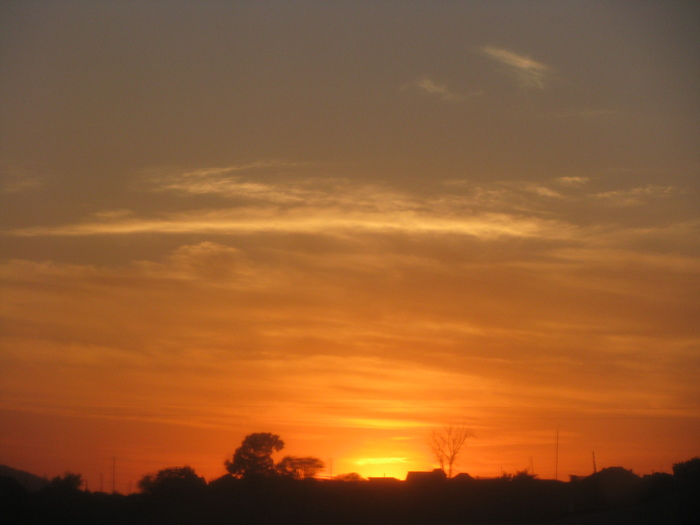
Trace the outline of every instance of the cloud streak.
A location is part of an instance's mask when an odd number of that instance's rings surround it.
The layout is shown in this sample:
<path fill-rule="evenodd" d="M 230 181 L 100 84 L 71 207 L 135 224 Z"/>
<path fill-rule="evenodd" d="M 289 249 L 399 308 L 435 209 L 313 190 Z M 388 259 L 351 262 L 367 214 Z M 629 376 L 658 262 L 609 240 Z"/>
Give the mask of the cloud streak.
<path fill-rule="evenodd" d="M 482 190 L 470 188 L 463 195 L 447 194 L 426 197 L 399 191 L 380 185 L 352 182 L 346 179 L 297 179 L 293 182 L 253 180 L 229 175 L 231 168 L 219 168 L 160 177 L 152 180 L 152 191 L 176 193 L 184 196 L 209 195 L 230 199 L 235 205 L 231 207 L 206 208 L 180 212 L 141 216 L 128 210 L 103 211 L 95 215 L 92 219 L 64 225 L 15 229 L 11 234 L 22 237 L 120 235 L 151 233 L 174 234 L 213 234 L 298 233 L 323 235 L 374 234 L 420 235 L 429 234 L 466 236 L 483 239 L 513 238 L 534 238 L 565 239 L 571 236 L 576 227 L 560 220 L 530 212 L 522 213 L 508 211 L 508 206 L 483 199 Z M 530 185 L 522 191 L 541 197 L 554 198 L 562 197 L 558 192 L 540 185 Z"/>
<path fill-rule="evenodd" d="M 11 195 L 34 191 L 40 189 L 43 185 L 43 181 L 35 174 L 23 169 L 14 166 L 7 162 L 0 161 L 0 194 Z"/>
<path fill-rule="evenodd" d="M 528 88 L 544 89 L 546 85 L 550 71 L 550 67 L 527 56 L 518 54 L 503 48 L 499 48 L 490 46 L 486 46 L 480 49 L 484 55 L 496 61 L 507 68 L 510 73 L 515 76 L 521 86 Z"/>
<path fill-rule="evenodd" d="M 216 234 L 290 233 L 337 235 L 370 233 L 379 234 L 433 234 L 462 235 L 485 239 L 508 237 L 563 239 L 569 237 L 574 227 L 557 221 L 494 213 L 475 214 L 467 217 L 442 217 L 408 211 L 391 214 L 381 213 L 349 213 L 331 209 L 317 210 L 242 209 L 233 211 L 219 210 L 206 210 L 149 218 L 133 218 L 125 220 L 87 222 L 63 226 L 30 228 L 15 230 L 13 234 L 21 237 L 120 235 L 152 233 L 169 234 Z"/>
<path fill-rule="evenodd" d="M 467 93 L 459 93 L 451 89 L 447 85 L 433 80 L 427 77 L 422 77 L 409 84 L 409 86 L 413 87 L 426 94 L 426 95 L 433 96 L 449 103 L 459 103 L 469 98 L 481 96 L 482 92 L 480 91 L 475 91 Z"/>
<path fill-rule="evenodd" d="M 576 223 L 576 208 L 603 202 L 612 207 L 626 207 L 661 200 L 684 192 L 672 186 L 647 185 L 642 187 L 603 189 L 586 177 L 578 176 L 559 177 L 539 182 L 520 180 L 476 184 L 463 180 L 445 181 L 441 190 L 425 195 L 398 190 L 385 185 L 356 182 L 344 178 L 297 177 L 290 181 L 276 176 L 264 178 L 233 174 L 237 171 L 282 166 L 292 170 L 292 163 L 256 163 L 242 166 L 203 169 L 148 177 L 147 192 L 171 194 L 181 199 L 181 207 L 192 197 L 209 196 L 231 202 L 229 206 L 204 207 L 179 212 L 139 214 L 132 210 L 104 210 L 85 220 L 59 225 L 22 227 L 4 233 L 16 237 L 71 237 L 154 234 L 249 235 L 269 233 L 332 236 L 373 235 L 457 235 L 486 241 L 513 238 L 565 242 L 582 241 L 606 226 L 603 222 L 592 232 Z"/>
<path fill-rule="evenodd" d="M 595 197 L 606 201 L 612 204 L 620 206 L 632 206 L 642 204 L 650 199 L 666 198 L 670 198 L 678 194 L 679 190 L 672 186 L 650 185 L 645 186 L 614 190 L 597 193 Z"/>

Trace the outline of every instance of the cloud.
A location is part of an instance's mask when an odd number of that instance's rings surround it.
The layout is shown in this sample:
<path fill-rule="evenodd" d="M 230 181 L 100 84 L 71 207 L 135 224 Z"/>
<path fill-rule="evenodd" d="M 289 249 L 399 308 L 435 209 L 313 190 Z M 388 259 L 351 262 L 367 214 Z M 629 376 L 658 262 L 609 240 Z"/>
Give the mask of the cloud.
<path fill-rule="evenodd" d="M 555 220 L 504 213 L 480 213 L 439 215 L 424 211 L 405 209 L 392 212 L 355 210 L 345 210 L 337 207 L 319 208 L 300 207 L 288 211 L 273 207 L 260 208 L 241 208 L 233 210 L 209 209 L 150 217 L 137 217 L 124 219 L 108 220 L 99 217 L 95 220 L 59 226 L 22 228 L 12 231 L 12 235 L 24 237 L 122 235 L 152 233 L 169 234 L 214 234 L 293 233 L 331 235 L 345 235 L 354 233 L 389 234 L 439 234 L 462 235 L 485 239 L 495 239 L 505 237 L 524 237 L 568 238 L 574 226 Z"/>
<path fill-rule="evenodd" d="M 28 372 L 60 363 L 82 378 L 75 381 L 75 397 L 88 390 L 93 372 L 105 376 L 116 363 L 127 376 L 134 378 L 136 391 L 164 390 L 171 378 L 189 374 L 192 381 L 187 388 L 201 398 L 220 388 L 242 404 L 285 399 L 301 404 L 324 398 L 337 426 L 361 417 L 368 426 L 380 420 L 438 421 L 453 408 L 450 393 L 477 406 L 545 404 L 556 393 L 560 404 L 604 403 L 609 394 L 595 395 L 596 386 L 606 384 L 615 374 L 621 400 L 654 399 L 656 388 L 645 393 L 625 392 L 630 383 L 655 371 L 638 368 L 640 363 L 656 363 L 658 349 L 682 359 L 696 332 L 689 278 L 698 274 L 697 258 L 637 257 L 633 252 L 587 249 L 546 250 L 528 264 L 515 263 L 512 256 L 501 261 L 471 262 L 465 255 L 440 260 L 440 265 L 416 265 L 410 258 L 394 256 L 381 271 L 369 274 L 358 264 L 343 265 L 332 259 L 288 250 L 264 260 L 231 245 L 206 242 L 180 246 L 162 261 L 143 261 L 123 268 L 91 267 L 12 261 L 0 266 L 0 274 L 6 299 L 3 367 L 20 366 Z M 158 369 L 157 384 L 149 386 L 149 370 Z M 363 255 L 384 261 L 384 251 Z M 232 373 L 241 379 L 234 385 L 228 381 Z M 228 286 L 210 288 L 212 280 Z M 559 373 L 566 377 L 566 385 L 557 380 Z M 611 336 L 625 337 L 622 345 Z M 675 373 L 675 360 L 667 373 Z"/>
<path fill-rule="evenodd" d="M 521 86 L 528 88 L 544 89 L 549 75 L 550 67 L 527 56 L 517 54 L 507 49 L 486 46 L 480 49 L 482 53 L 490 58 L 507 67 L 509 72 L 515 76 Z"/>
<path fill-rule="evenodd" d="M 332 235 L 373 234 L 395 235 L 432 234 L 459 235 L 482 239 L 517 238 L 540 238 L 561 239 L 570 237 L 574 227 L 562 221 L 543 216 L 531 210 L 513 211 L 515 195 L 528 195 L 551 199 L 564 197 L 546 185 L 530 183 L 516 184 L 497 183 L 484 187 L 467 185 L 456 192 L 454 183 L 449 192 L 424 195 L 402 191 L 383 185 L 338 178 L 295 178 L 291 180 L 274 178 L 264 181 L 257 178 L 228 175 L 239 167 L 213 168 L 149 177 L 149 191 L 179 193 L 185 196 L 208 194 L 231 200 L 233 206 L 189 210 L 180 212 L 140 215 L 130 210 L 107 210 L 96 214 L 90 219 L 65 225 L 21 228 L 9 233 L 22 237 L 120 235 L 152 233 L 171 234 L 230 234 L 245 235 L 261 233 Z"/>
<path fill-rule="evenodd" d="M 219 198 L 210 203 L 219 205 L 173 212 L 142 214 L 126 209 L 100 211 L 87 219 L 59 225 L 22 227 L 3 233 L 19 237 L 71 237 L 156 234 L 175 235 L 226 235 L 249 236 L 261 234 L 290 235 L 299 234 L 324 237 L 366 239 L 368 235 L 400 237 L 433 235 L 458 236 L 484 241 L 503 241 L 509 239 L 526 239 L 553 242 L 583 241 L 594 236 L 601 242 L 606 236 L 601 234 L 606 222 L 605 214 L 598 217 L 597 225 L 577 223 L 584 208 L 596 202 L 605 202 L 617 207 L 639 205 L 651 199 L 662 199 L 681 194 L 684 190 L 671 186 L 651 185 L 594 192 L 590 179 L 582 176 L 564 176 L 539 181 L 513 180 L 476 183 L 466 180 L 449 180 L 429 193 L 410 192 L 385 185 L 335 177 L 267 177 L 231 175 L 236 166 L 167 173 L 157 177 L 149 176 L 148 192 L 168 192 L 181 195 L 186 206 L 190 196 L 209 195 Z M 594 227 L 599 228 L 592 234 L 585 229 Z M 611 231 L 621 230 L 611 223 Z M 624 229 L 629 237 L 632 230 Z"/>
<path fill-rule="evenodd" d="M 561 185 L 568 186 L 574 186 L 572 187 L 582 186 L 588 183 L 591 180 L 587 177 L 575 176 L 565 176 L 561 177 L 555 178 L 555 182 Z"/>
<path fill-rule="evenodd" d="M 142 174 L 147 190 L 153 192 L 175 192 L 192 195 L 219 195 L 232 198 L 252 199 L 283 203 L 301 202 L 310 196 L 302 187 L 289 184 L 276 187 L 262 181 L 258 178 L 265 175 L 285 175 L 302 167 L 308 167 L 309 163 L 274 161 L 259 161 L 223 167 L 209 167 L 190 170 L 166 169 L 152 169 Z"/>
<path fill-rule="evenodd" d="M 246 173 L 270 171 L 277 172 L 290 168 L 295 168 L 309 165 L 306 163 L 285 161 L 279 160 L 262 160 L 252 162 L 221 167 L 208 167 L 182 171 L 183 170 L 172 170 L 154 169 L 150 170 L 155 179 L 163 175 L 168 175 L 168 171 L 173 171 L 184 177 L 195 178 L 199 178 L 224 175 L 224 174 L 246 172 Z"/>
<path fill-rule="evenodd" d="M 650 185 L 645 186 L 601 192 L 594 195 L 596 198 L 604 200 L 614 205 L 621 206 L 633 206 L 642 204 L 650 199 L 659 198 L 668 198 L 678 194 L 679 190 L 673 186 Z"/>
<path fill-rule="evenodd" d="M 296 173 L 293 178 L 285 176 L 288 170 L 296 170 L 308 164 L 294 163 L 273 163 L 278 167 L 284 167 L 282 177 L 277 171 L 272 175 L 263 176 L 262 172 L 252 173 L 238 166 L 225 168 L 207 168 L 183 172 L 175 170 L 160 172 L 156 175 L 146 174 L 146 192 L 171 192 L 185 196 L 208 195 L 221 197 L 234 201 L 248 201 L 255 206 L 259 206 L 263 203 L 286 208 L 292 208 L 300 206 L 308 208 L 341 206 L 346 208 L 379 210 L 387 211 L 412 205 L 406 202 L 410 197 L 399 191 L 393 190 L 381 184 L 359 183 L 344 178 L 327 176 L 304 176 Z"/>
<path fill-rule="evenodd" d="M 223 431 L 222 444 L 205 443 L 218 468 L 234 434 L 268 428 L 290 438 L 297 432 L 323 433 L 327 442 L 342 434 L 346 442 L 407 435 L 422 450 L 428 428 L 464 418 L 480 433 L 474 444 L 483 460 L 493 442 L 507 441 L 493 458 L 497 470 L 504 453 L 528 457 L 515 443 L 562 422 L 570 429 L 573 422 L 602 420 L 600 433 L 616 417 L 697 416 L 697 411 L 668 408 L 694 406 L 697 345 L 697 258 L 615 249 L 621 239 L 604 238 L 585 228 L 566 231 L 571 223 L 536 220 L 532 237 L 526 237 L 519 222 L 534 215 L 501 211 L 518 197 L 530 204 L 563 202 L 566 208 L 574 203 L 540 189 L 554 187 L 565 196 L 586 187 L 585 181 L 552 181 L 472 185 L 467 180 L 449 185 L 453 192 L 429 196 L 388 191 L 353 208 L 351 203 L 369 189 L 344 181 L 348 193 L 336 201 L 321 191 L 307 203 L 288 207 L 268 203 L 236 209 L 202 210 L 161 216 L 168 228 L 235 223 L 257 220 L 262 231 L 346 232 L 330 242 L 268 235 L 256 240 L 241 236 L 215 240 L 184 240 L 166 255 L 116 266 L 10 261 L 0 265 L 4 329 L 0 335 L 3 405 L 16 411 L 114 421 L 121 428 L 134 422 L 165 423 L 181 442 L 202 442 Z M 465 229 L 478 219 L 489 227 L 515 227 L 519 235 L 441 235 L 437 225 L 451 222 Z M 118 229 L 145 220 L 136 213 L 119 210 L 95 218 L 92 226 Z M 391 443 L 385 449 L 342 454 L 356 458 L 414 458 L 416 453 Z M 541 242 L 557 226 L 565 229 L 556 243 Z M 379 212 L 381 196 L 392 196 L 389 216 Z M 180 439 L 183 431 L 201 430 L 201 438 Z M 383 232 L 374 242 L 356 233 Z M 494 191 L 483 205 L 476 205 L 486 191 Z M 407 461 L 401 469 L 425 468 Z M 381 221 L 399 223 L 393 231 Z M 283 187 L 269 182 L 272 194 Z M 353 220 L 363 228 L 341 224 Z"/>
<path fill-rule="evenodd" d="M 101 211 L 88 218 L 58 225 L 28 226 L 2 232 L 13 237 L 86 237 L 162 235 L 172 238 L 189 235 L 205 236 L 202 240 L 219 242 L 223 236 L 254 241 L 261 236 L 304 236 L 308 242 L 320 247 L 333 245 L 344 251 L 348 242 L 370 247 L 382 238 L 398 246 L 411 242 L 426 243 L 430 238 L 459 239 L 465 243 L 491 243 L 491 255 L 506 256 L 508 246 L 518 240 L 535 247 L 538 243 L 633 247 L 641 252 L 654 245 L 675 246 L 679 253 L 691 253 L 694 248 L 683 239 L 690 227 L 686 217 L 665 217 L 665 227 L 651 231 L 647 225 L 670 211 L 665 207 L 656 207 L 643 217 L 635 216 L 621 226 L 619 214 L 629 207 L 682 194 L 684 189 L 671 186 L 650 185 L 601 191 L 602 180 L 579 176 L 564 176 L 536 181 L 510 180 L 477 183 L 467 180 L 449 180 L 427 192 L 400 190 L 392 186 L 342 178 L 255 176 L 231 175 L 228 168 L 209 168 L 151 178 L 145 189 L 150 192 L 172 192 L 184 206 L 193 201 L 192 196 L 211 195 L 210 206 L 180 211 L 144 214 L 124 209 Z M 213 282 L 217 271 L 226 273 L 227 264 L 237 258 L 238 273 L 249 270 L 242 255 L 229 251 L 217 253 L 213 243 L 209 248 L 212 259 L 226 261 L 218 270 L 210 269 Z M 589 217 L 590 206 L 608 204 L 594 220 L 582 221 L 581 217 Z M 538 252 L 518 250 L 516 255 L 531 257 Z M 387 262 L 396 254 L 384 254 Z M 360 264 L 375 265 L 375 259 Z"/>
<path fill-rule="evenodd" d="M 434 81 L 424 76 L 408 85 L 414 87 L 428 95 L 437 97 L 446 102 L 453 103 L 458 103 L 463 101 L 468 98 L 473 97 L 480 96 L 483 92 L 476 91 L 463 94 L 454 91 L 444 84 Z"/>
<path fill-rule="evenodd" d="M 0 181 L 0 194 L 17 194 L 37 190 L 43 186 L 42 180 L 34 174 L 22 169 L 10 165 L 5 161 L 0 164 L 0 173 L 3 180 Z"/>

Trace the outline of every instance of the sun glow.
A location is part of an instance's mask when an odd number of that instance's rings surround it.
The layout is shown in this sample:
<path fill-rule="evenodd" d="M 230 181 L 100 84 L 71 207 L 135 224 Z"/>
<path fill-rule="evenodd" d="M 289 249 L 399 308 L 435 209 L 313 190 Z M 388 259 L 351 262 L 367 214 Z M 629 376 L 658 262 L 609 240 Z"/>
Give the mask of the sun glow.
<path fill-rule="evenodd" d="M 411 470 L 411 465 L 408 458 L 404 457 L 376 457 L 372 458 L 361 458 L 354 461 L 360 474 L 365 477 L 393 477 L 399 479 L 405 479 L 407 471 Z"/>

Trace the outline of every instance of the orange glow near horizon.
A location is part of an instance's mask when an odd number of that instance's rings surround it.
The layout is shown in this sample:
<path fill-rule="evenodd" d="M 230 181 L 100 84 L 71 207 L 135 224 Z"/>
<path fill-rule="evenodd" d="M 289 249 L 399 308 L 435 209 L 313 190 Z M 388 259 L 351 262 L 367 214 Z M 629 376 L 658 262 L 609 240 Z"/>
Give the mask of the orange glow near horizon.
<path fill-rule="evenodd" d="M 591 473 L 593 452 L 599 468 L 619 465 L 639 473 L 664 472 L 700 453 L 700 171 L 700 107 L 693 79 L 699 79 L 697 5 L 594 2 L 581 8 L 550 1 L 531 11 L 519 2 L 301 2 L 281 2 L 97 3 L 0 2 L 0 363 L 0 464 L 47 476 L 79 471 L 93 488 L 110 489 L 115 457 L 117 491 L 133 491 L 142 475 L 186 463 L 209 480 L 224 475 L 224 463 L 250 432 L 274 432 L 287 444 L 279 455 L 313 455 L 327 463 L 323 476 L 355 472 L 363 476 L 405 478 L 407 472 L 436 468 L 427 441 L 433 428 L 464 424 L 473 430 L 455 470 L 484 478 L 531 468 L 541 479 Z"/>

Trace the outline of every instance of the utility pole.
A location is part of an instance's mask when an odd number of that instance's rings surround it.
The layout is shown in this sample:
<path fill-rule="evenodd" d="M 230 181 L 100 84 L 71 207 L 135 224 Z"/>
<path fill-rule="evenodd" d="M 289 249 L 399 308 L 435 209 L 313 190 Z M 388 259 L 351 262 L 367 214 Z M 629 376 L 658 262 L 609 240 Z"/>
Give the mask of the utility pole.
<path fill-rule="evenodd" d="M 112 486 L 112 492 L 114 495 L 115 491 L 115 487 L 116 471 L 116 458 L 114 455 L 113 459 Z"/>
<path fill-rule="evenodd" d="M 559 451 L 559 429 L 557 429 L 556 436 L 556 448 L 555 469 L 555 480 L 558 480 L 558 471 Z"/>
<path fill-rule="evenodd" d="M 594 474 L 597 473 L 596 460 L 595 456 L 595 452 L 593 450 L 592 455 L 593 466 Z"/>

